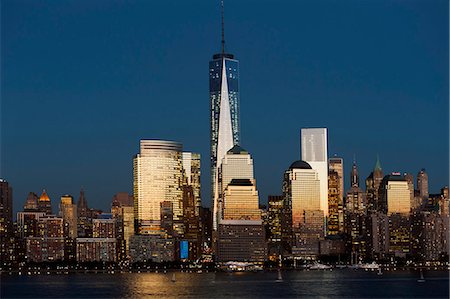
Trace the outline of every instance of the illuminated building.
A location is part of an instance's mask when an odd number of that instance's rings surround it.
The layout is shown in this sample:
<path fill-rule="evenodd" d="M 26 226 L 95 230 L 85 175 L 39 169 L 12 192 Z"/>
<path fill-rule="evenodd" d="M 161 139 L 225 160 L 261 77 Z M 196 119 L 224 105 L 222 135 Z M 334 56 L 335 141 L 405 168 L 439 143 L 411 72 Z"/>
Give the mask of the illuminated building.
<path fill-rule="evenodd" d="M 185 184 L 192 187 L 193 194 L 195 203 L 195 215 L 199 217 L 199 209 L 201 206 L 201 180 L 200 182 L 201 174 L 201 168 L 200 170 L 201 163 L 201 159 L 200 154 L 196 153 L 186 152 L 182 152 L 182 160 L 185 180 Z"/>
<path fill-rule="evenodd" d="M 64 226 L 65 236 L 73 239 L 77 237 L 77 206 L 73 202 L 73 197 L 70 195 L 62 195 L 59 208 L 59 215 L 63 218 L 64 222 Z"/>
<path fill-rule="evenodd" d="M 301 159 L 309 164 L 317 173 L 318 179 L 320 183 L 320 205 L 319 209 L 323 211 L 326 217 L 328 214 L 328 169 L 327 136 L 327 128 L 301 128 Z"/>
<path fill-rule="evenodd" d="M 38 198 L 37 194 L 33 193 L 34 192 L 29 192 L 26 201 L 24 205 L 24 211 L 27 212 L 37 212 L 38 210 Z"/>
<path fill-rule="evenodd" d="M 259 199 L 258 192 L 256 189 L 255 181 L 247 179 L 232 179 L 225 190 L 223 196 L 222 219 L 227 220 L 261 220 L 261 213 L 259 209 Z"/>
<path fill-rule="evenodd" d="M 112 238 L 77 238 L 76 243 L 76 258 L 77 262 L 81 263 L 90 262 L 114 262 L 117 260 L 116 239 Z"/>
<path fill-rule="evenodd" d="M 26 238 L 26 255 L 27 261 L 40 262 L 55 261 L 64 259 L 64 249 L 65 245 L 64 238 L 64 227 L 62 218 L 51 215 L 44 215 L 39 217 L 37 231 L 37 235 Z"/>
<path fill-rule="evenodd" d="M 157 263 L 175 261 L 175 244 L 174 239 L 162 237 L 161 235 L 133 235 L 130 239 L 130 257 L 132 262 L 155 262 Z"/>
<path fill-rule="evenodd" d="M 213 207 L 213 230 L 217 230 L 220 189 L 219 182 L 219 175 L 218 171 L 223 158 L 229 149 L 240 143 L 239 99 L 239 61 L 235 59 L 233 54 L 225 53 L 223 6 L 222 2 L 222 44 L 221 53 L 213 55 L 213 59 L 209 63 L 210 126 L 210 151 L 211 173 L 211 191 Z"/>
<path fill-rule="evenodd" d="M 187 242 L 186 255 L 183 255 L 183 259 L 196 260 L 200 256 L 201 252 L 201 235 L 200 218 L 198 214 L 197 202 L 195 193 L 192 185 L 183 185 L 183 215 L 185 231 L 183 238 L 184 241 Z"/>
<path fill-rule="evenodd" d="M 80 190 L 80 195 L 77 204 L 77 236 L 80 237 L 91 237 L 92 235 L 92 216 L 88 207 L 87 201 L 85 197 L 85 193 L 83 189 Z"/>
<path fill-rule="evenodd" d="M 13 224 L 13 218 L 12 214 L 13 210 L 12 201 L 12 189 L 8 182 L 4 179 L 0 179 L 0 259 L 1 263 L 0 267 L 7 264 L 11 260 L 14 255 L 12 251 L 14 239 Z"/>
<path fill-rule="evenodd" d="M 92 220 L 93 228 L 93 238 L 116 238 L 116 229 L 115 224 L 116 226 L 116 221 L 113 219 L 94 219 Z"/>
<path fill-rule="evenodd" d="M 267 253 L 266 254 L 265 232 L 261 217 L 261 212 L 259 208 L 259 199 L 258 192 L 256 188 L 256 182 L 253 178 L 253 162 L 248 152 L 238 146 L 234 146 L 224 157 L 219 171 L 221 179 L 220 182 L 222 191 L 218 217 L 219 221 L 218 226 L 218 233 L 216 253 L 216 258 L 217 262 L 238 261 L 265 262 Z"/>
<path fill-rule="evenodd" d="M 340 178 L 339 174 L 335 171 L 330 169 L 328 177 L 328 207 L 329 211 L 327 225 L 327 235 L 334 235 L 338 234 L 343 231 L 343 223 L 340 221 L 343 220 L 342 212 L 343 214 L 343 208 L 341 199 L 340 194 Z"/>
<path fill-rule="evenodd" d="M 135 217 L 136 233 L 141 234 L 157 234 L 161 233 L 161 202 L 170 202 L 173 213 L 173 229 L 179 234 L 183 233 L 182 215 L 183 217 L 182 195 L 183 174 L 182 159 L 182 145 L 178 142 L 159 140 L 140 140 L 140 153 L 135 156 L 133 163 L 133 175 L 134 179 L 133 183 L 134 191 Z"/>
<path fill-rule="evenodd" d="M 417 188 L 421 197 L 424 199 L 427 199 L 429 195 L 428 184 L 428 176 L 424 169 L 421 169 L 417 175 Z"/>
<path fill-rule="evenodd" d="M 359 187 L 359 177 L 356 162 L 354 162 L 352 167 L 351 176 L 351 185 L 350 189 L 346 192 L 346 211 L 353 213 L 366 213 L 367 208 L 365 195 L 363 191 Z"/>
<path fill-rule="evenodd" d="M 367 207 L 369 212 L 380 211 L 382 210 L 382 204 L 380 203 L 379 192 L 379 188 L 381 183 L 383 179 L 383 173 L 380 161 L 377 155 L 377 160 L 374 169 L 366 179 L 366 193 Z"/>
<path fill-rule="evenodd" d="M 269 234 L 268 239 L 270 243 L 277 243 L 281 242 L 282 234 L 282 218 L 283 200 L 283 196 L 279 195 L 278 196 L 274 195 L 269 195 L 268 200 L 268 220 Z"/>
<path fill-rule="evenodd" d="M 410 190 L 407 182 L 404 177 L 397 173 L 393 173 L 395 174 L 385 176 L 382 182 L 380 187 L 381 201 L 388 216 L 392 214 L 397 213 L 403 214 L 407 216 L 410 214 L 411 209 Z"/>
<path fill-rule="evenodd" d="M 344 172 L 343 159 L 339 157 L 334 156 L 334 157 L 328 159 L 329 167 L 329 171 L 335 171 L 337 174 L 339 178 L 339 199 L 342 204 L 343 204 L 344 192 Z"/>
<path fill-rule="evenodd" d="M 119 243 L 119 259 L 123 259 L 129 255 L 129 245 L 131 236 L 133 236 L 135 232 L 134 229 L 134 206 L 121 206 L 119 207 L 115 207 L 115 211 L 112 215 L 115 221 L 117 236 L 117 240 Z"/>
<path fill-rule="evenodd" d="M 319 254 L 319 242 L 324 236 L 324 213 L 321 209 L 320 184 L 317 172 L 306 162 L 300 160 L 291 164 L 288 170 L 285 172 L 283 185 L 284 207 L 283 211 L 286 215 L 287 219 L 283 221 L 285 229 L 283 239 L 288 242 L 292 249 L 292 254 L 297 257 L 306 258 L 313 258 Z"/>
<path fill-rule="evenodd" d="M 47 194 L 45 188 L 42 193 L 38 200 L 38 210 L 47 214 L 52 214 L 52 210 L 51 201 L 48 195 Z"/>

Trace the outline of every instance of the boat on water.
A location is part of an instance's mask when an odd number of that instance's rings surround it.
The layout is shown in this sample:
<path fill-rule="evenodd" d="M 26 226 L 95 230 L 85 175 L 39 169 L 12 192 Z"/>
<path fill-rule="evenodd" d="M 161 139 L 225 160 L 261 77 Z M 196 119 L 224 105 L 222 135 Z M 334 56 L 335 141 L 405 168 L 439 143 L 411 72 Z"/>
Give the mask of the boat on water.
<path fill-rule="evenodd" d="M 420 269 L 420 277 L 417 281 L 417 282 L 421 283 L 425 282 L 424 275 L 423 276 L 423 271 L 424 270 Z"/>
<path fill-rule="evenodd" d="M 332 266 L 323 264 L 316 262 L 314 263 L 307 268 L 310 270 L 325 270 L 332 269 Z"/>
<path fill-rule="evenodd" d="M 283 282 L 282 274 L 281 273 L 281 269 L 278 269 L 278 276 L 276 282 L 278 283 Z"/>
<path fill-rule="evenodd" d="M 232 261 L 224 263 L 220 267 L 219 265 L 219 269 L 227 272 L 252 272 L 263 271 L 263 266 L 252 263 L 244 262 L 239 262 Z"/>
<path fill-rule="evenodd" d="M 361 269 L 372 270 L 372 271 L 376 270 L 380 268 L 380 264 L 379 266 L 376 262 L 372 262 L 372 263 L 359 264 L 361 265 L 359 266 Z"/>

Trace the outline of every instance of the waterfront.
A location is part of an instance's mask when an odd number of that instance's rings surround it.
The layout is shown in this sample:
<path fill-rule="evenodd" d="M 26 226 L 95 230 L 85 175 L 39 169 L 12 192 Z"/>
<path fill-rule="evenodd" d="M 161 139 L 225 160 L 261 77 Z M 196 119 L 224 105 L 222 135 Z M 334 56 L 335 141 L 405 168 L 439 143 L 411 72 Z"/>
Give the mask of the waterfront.
<path fill-rule="evenodd" d="M 347 298 L 351 297 L 368 298 L 386 297 L 409 298 L 449 298 L 449 271 L 424 271 L 426 282 L 418 283 L 419 271 L 398 271 L 384 272 L 382 276 L 373 271 L 369 271 L 346 269 L 331 271 L 282 271 L 283 281 L 277 282 L 277 272 L 239 273 L 186 273 L 169 271 L 165 273 L 86 274 L 48 275 L 2 275 L 1 280 L 1 298 L 144 298 L 152 297 L 167 298 L 228 298 L 232 297 L 249 298 L 273 297 L 278 298 L 311 297 L 336 297 Z"/>

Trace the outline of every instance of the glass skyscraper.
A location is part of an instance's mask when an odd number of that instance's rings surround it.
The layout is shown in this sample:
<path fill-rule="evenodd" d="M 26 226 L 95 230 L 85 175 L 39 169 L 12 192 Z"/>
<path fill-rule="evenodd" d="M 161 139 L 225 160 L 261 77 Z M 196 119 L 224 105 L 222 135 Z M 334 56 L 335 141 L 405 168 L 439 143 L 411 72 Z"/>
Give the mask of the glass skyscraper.
<path fill-rule="evenodd" d="M 222 54 L 215 54 L 209 64 L 210 107 L 210 138 L 211 180 L 211 195 L 213 203 L 213 229 L 217 229 L 217 205 L 220 192 L 218 184 L 218 174 L 217 170 L 221 163 L 222 159 L 228 151 L 235 145 L 239 144 L 240 140 L 239 109 L 239 63 L 232 54 L 220 53 Z"/>

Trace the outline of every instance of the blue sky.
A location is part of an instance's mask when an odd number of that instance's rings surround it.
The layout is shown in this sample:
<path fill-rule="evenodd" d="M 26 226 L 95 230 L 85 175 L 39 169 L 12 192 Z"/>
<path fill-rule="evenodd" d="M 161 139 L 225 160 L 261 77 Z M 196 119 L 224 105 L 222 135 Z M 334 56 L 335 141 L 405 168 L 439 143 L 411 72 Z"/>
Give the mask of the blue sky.
<path fill-rule="evenodd" d="M 40 192 L 46 188 L 55 208 L 61 194 L 68 193 L 78 198 L 79 188 L 84 186 L 89 206 L 108 210 L 112 196 L 119 191 L 132 191 L 132 157 L 138 152 L 140 138 L 154 138 L 181 141 L 186 150 L 202 153 L 202 189 L 204 205 L 209 206 L 209 126 L 208 61 L 220 48 L 220 1 L 41 1 L 3 0 L 1 4 L 1 157 L 0 176 L 8 180 L 13 187 L 15 211 L 21 208 L 29 191 Z M 397 1 L 393 0 L 245 1 L 227 0 L 225 4 L 226 48 L 240 60 L 241 139 L 243 147 L 252 153 L 261 203 L 267 202 L 267 195 L 280 193 L 283 171 L 300 156 L 300 127 L 328 127 L 329 155 L 336 153 L 343 157 L 347 178 L 355 154 L 362 183 L 373 167 L 378 153 L 385 173 L 400 171 L 416 174 L 423 166 L 429 174 L 431 192 L 438 193 L 440 188 L 448 184 L 449 152 L 449 56 L 448 1 L 428 0 Z"/>

